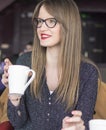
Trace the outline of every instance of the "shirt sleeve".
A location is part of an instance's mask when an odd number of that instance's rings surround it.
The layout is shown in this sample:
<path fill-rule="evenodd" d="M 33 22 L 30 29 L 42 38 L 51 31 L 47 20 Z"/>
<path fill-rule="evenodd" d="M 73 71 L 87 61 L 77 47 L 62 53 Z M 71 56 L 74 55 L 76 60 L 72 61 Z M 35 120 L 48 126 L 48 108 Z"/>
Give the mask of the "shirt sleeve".
<path fill-rule="evenodd" d="M 28 116 L 27 108 L 25 102 L 26 96 L 26 92 L 21 98 L 19 106 L 15 107 L 11 102 L 12 101 L 8 100 L 8 104 L 7 109 L 8 107 L 7 111 L 9 119 L 11 123 L 14 127 L 15 128 L 20 130 L 23 129 L 23 128 L 27 130 L 28 129 L 23 127 L 26 127 L 30 125 L 28 124 L 32 124 L 28 122 L 31 122 L 27 119 L 29 119 Z M 29 53 L 26 53 L 20 56 L 19 57 L 16 62 L 16 64 L 21 65 L 25 65 L 29 67 L 31 67 L 31 52 L 27 52 Z M 28 130 L 30 130 L 29 127 Z M 30 127 L 31 129 L 31 126 Z"/>
<path fill-rule="evenodd" d="M 19 106 L 15 107 L 11 102 L 12 101 L 8 100 L 8 116 L 10 121 L 15 128 L 19 128 L 23 126 L 21 125 L 25 125 L 24 124 L 27 120 L 27 114 L 24 102 L 24 97 L 22 97 L 20 102 Z"/>
<path fill-rule="evenodd" d="M 79 94 L 78 103 L 76 108 L 77 110 L 81 110 L 82 112 L 82 118 L 84 121 L 86 128 L 86 130 L 89 130 L 89 119 L 90 121 L 93 117 L 95 104 L 96 102 L 97 93 L 98 85 L 98 72 L 97 70 L 93 65 L 87 64 L 85 68 L 84 65 L 81 71 L 81 75 L 80 84 L 81 84 L 79 90 Z"/>

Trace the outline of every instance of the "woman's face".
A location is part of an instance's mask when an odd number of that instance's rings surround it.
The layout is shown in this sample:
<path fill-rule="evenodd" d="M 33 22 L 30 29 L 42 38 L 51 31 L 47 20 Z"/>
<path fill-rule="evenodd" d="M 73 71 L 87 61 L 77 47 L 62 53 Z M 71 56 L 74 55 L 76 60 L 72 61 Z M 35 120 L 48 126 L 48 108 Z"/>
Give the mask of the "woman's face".
<path fill-rule="evenodd" d="M 46 47 L 51 47 L 56 45 L 60 43 L 60 25 L 54 17 L 47 12 L 44 6 L 43 5 L 40 9 L 38 17 L 39 19 L 39 25 L 41 25 L 41 26 L 37 28 L 37 31 L 38 37 L 40 41 L 40 45 Z M 49 20 L 46 20 L 46 24 L 44 20 L 47 19 Z M 51 18 L 53 19 L 48 19 Z M 49 28 L 48 26 L 49 24 Z"/>

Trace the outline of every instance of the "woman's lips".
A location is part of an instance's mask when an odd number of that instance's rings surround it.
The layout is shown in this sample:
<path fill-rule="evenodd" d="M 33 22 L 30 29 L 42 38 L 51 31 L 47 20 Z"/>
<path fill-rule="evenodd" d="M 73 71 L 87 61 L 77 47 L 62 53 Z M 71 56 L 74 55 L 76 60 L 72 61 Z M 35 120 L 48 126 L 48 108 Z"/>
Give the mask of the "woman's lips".
<path fill-rule="evenodd" d="M 43 40 L 47 39 L 51 37 L 51 35 L 45 34 L 41 34 L 41 39 Z"/>

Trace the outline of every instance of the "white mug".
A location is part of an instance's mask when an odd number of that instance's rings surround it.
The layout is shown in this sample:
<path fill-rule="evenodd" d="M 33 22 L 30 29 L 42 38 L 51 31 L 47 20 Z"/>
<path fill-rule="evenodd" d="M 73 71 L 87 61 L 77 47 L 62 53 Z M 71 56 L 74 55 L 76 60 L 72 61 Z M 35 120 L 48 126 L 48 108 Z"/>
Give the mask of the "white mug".
<path fill-rule="evenodd" d="M 35 77 L 35 71 L 26 66 L 20 65 L 10 65 L 8 71 L 9 75 L 8 79 L 9 85 L 9 94 L 18 94 L 23 95 L 25 90 L 26 90 L 26 89 L 34 79 Z M 30 72 L 33 74 L 31 76 L 28 81 L 29 74 Z"/>
<path fill-rule="evenodd" d="M 92 130 L 106 130 L 106 119 L 93 119 L 89 121 L 89 129 Z"/>

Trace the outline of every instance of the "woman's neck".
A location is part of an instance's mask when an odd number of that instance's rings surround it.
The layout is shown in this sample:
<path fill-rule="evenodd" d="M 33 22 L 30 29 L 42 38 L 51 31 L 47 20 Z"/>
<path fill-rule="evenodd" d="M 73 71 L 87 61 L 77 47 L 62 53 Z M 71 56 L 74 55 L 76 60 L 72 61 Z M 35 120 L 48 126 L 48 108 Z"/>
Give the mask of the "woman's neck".
<path fill-rule="evenodd" d="M 56 47 L 56 49 L 54 48 L 47 48 L 46 57 L 46 79 L 49 90 L 54 91 L 58 86 L 58 57 L 59 51 Z"/>
<path fill-rule="evenodd" d="M 46 55 L 46 67 L 49 67 L 47 66 L 52 67 L 54 67 L 52 68 L 57 67 L 58 61 L 59 49 L 58 48 L 54 48 L 50 47 L 52 48 L 47 48 Z"/>

